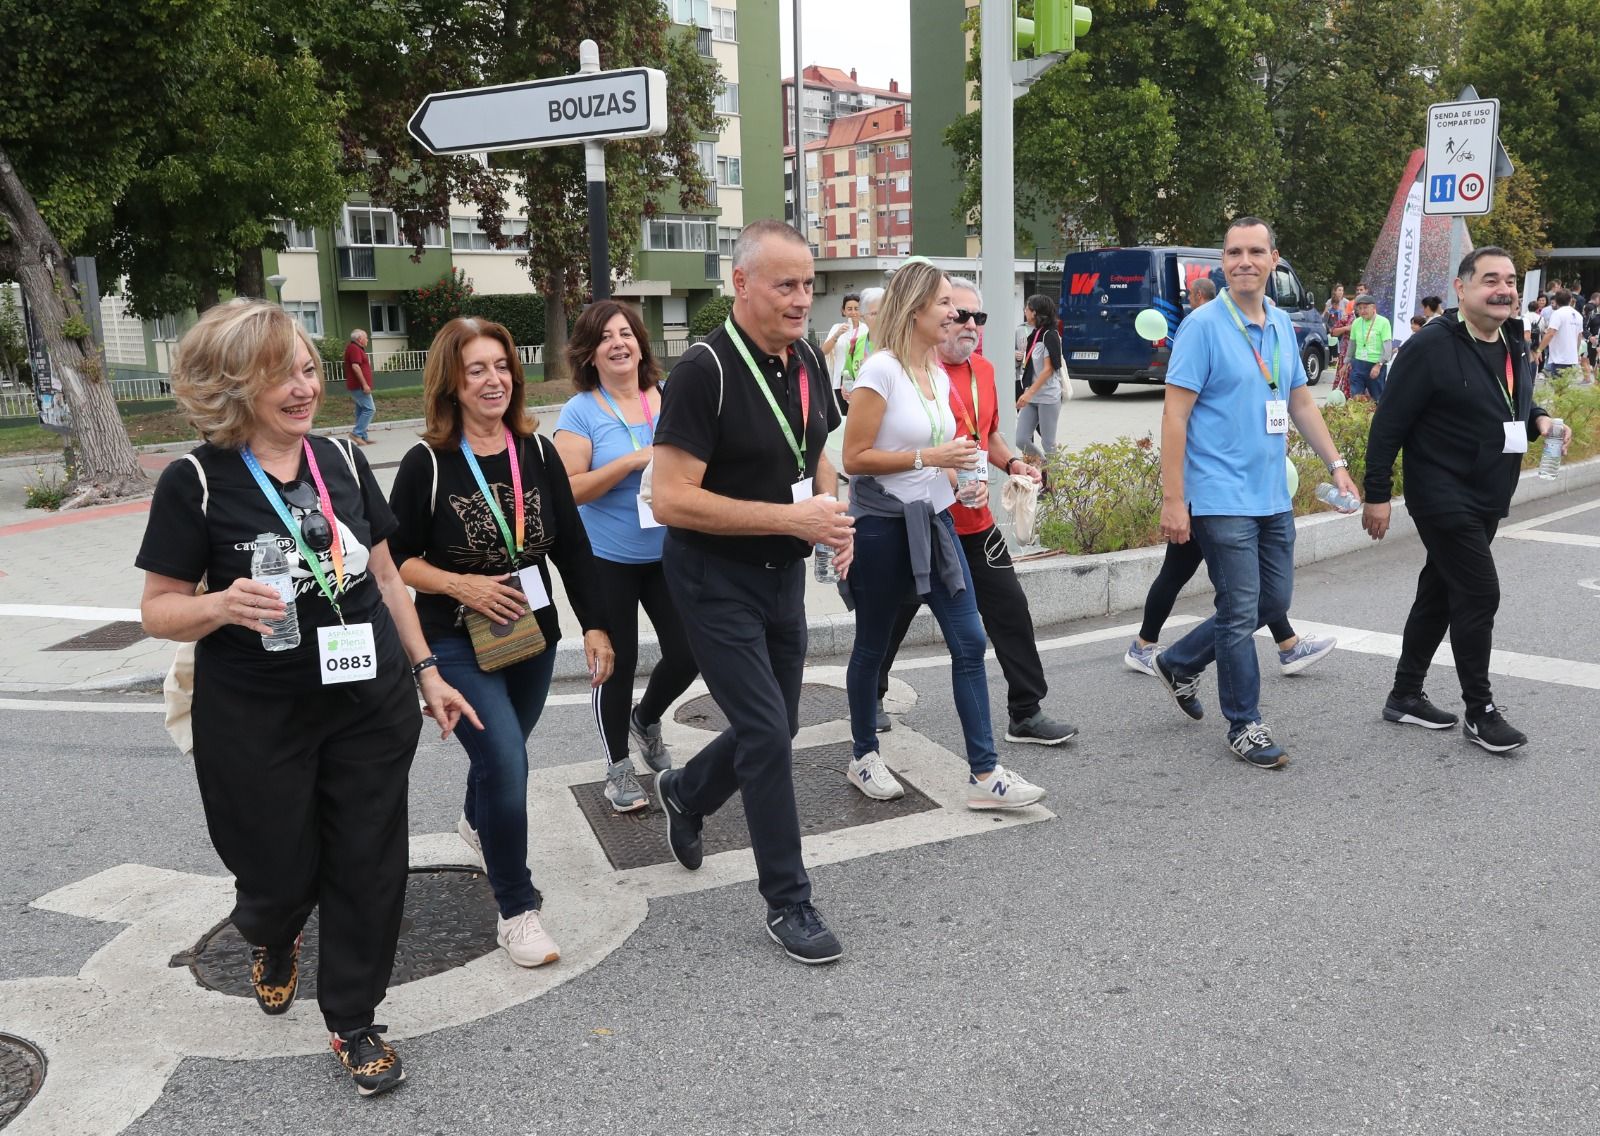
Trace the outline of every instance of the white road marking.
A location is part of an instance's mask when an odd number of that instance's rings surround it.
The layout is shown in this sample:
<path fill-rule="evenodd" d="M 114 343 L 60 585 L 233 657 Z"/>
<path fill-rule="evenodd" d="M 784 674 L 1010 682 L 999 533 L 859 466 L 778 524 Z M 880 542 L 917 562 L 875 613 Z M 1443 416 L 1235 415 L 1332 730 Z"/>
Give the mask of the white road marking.
<path fill-rule="evenodd" d="M 1528 530 L 1503 534 L 1509 539 L 1560 544 L 1581 547 L 1600 547 L 1600 536 L 1552 531 Z"/>
<path fill-rule="evenodd" d="M 10 710 L 84 713 L 162 713 L 165 709 L 163 702 L 112 703 L 106 702 L 54 700 L 40 700 L 0 698 L 0 711 Z"/>
<path fill-rule="evenodd" d="M 110 608 L 70 605 L 0 604 L 0 616 L 7 616 L 63 620 L 78 620 L 104 623 L 113 622 L 141 622 L 142 616 L 138 609 L 122 608 Z"/>
<path fill-rule="evenodd" d="M 1595 500 L 1537 516 L 1505 526 L 1498 531 L 1500 536 L 1513 536 L 1538 527 L 1584 513 L 1600 507 L 1600 500 Z"/>

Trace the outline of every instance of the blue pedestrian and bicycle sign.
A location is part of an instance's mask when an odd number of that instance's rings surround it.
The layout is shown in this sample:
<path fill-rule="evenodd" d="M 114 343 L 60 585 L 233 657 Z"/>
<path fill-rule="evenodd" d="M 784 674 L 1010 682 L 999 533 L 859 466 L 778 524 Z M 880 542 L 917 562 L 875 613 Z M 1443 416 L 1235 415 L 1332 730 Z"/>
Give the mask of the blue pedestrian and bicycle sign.
<path fill-rule="evenodd" d="M 1468 101 L 1435 104 L 1429 107 L 1426 161 L 1423 178 L 1426 188 L 1424 213 L 1430 215 L 1482 215 L 1490 212 L 1493 204 L 1492 188 L 1498 150 L 1498 119 L 1499 103 L 1497 99 L 1475 99 Z"/>

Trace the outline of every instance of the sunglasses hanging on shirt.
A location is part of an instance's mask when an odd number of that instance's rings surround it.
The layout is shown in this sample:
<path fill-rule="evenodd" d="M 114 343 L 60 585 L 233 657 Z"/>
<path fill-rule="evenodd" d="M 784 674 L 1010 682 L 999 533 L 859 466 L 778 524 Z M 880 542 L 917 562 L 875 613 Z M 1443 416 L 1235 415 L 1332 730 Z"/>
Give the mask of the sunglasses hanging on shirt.
<path fill-rule="evenodd" d="M 306 513 L 299 520 L 301 534 L 308 548 L 318 553 L 329 551 L 333 542 L 333 533 L 329 522 L 321 513 L 318 495 L 314 487 L 302 481 L 297 480 L 285 484 L 280 493 L 287 504 Z"/>

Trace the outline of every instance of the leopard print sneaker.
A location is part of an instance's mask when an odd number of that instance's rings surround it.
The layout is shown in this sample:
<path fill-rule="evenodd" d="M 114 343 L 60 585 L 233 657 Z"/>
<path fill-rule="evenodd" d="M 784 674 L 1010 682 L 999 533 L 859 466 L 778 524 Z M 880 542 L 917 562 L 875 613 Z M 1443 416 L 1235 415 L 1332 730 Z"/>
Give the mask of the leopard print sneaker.
<path fill-rule="evenodd" d="M 379 1036 L 388 1028 L 383 1025 L 372 1025 L 358 1029 L 331 1034 L 330 1045 L 338 1060 L 351 1075 L 359 1094 L 366 1097 L 386 1092 L 398 1086 L 406 1077 L 397 1052 Z"/>
<path fill-rule="evenodd" d="M 252 954 L 251 980 L 257 1004 L 268 1015 L 281 1015 L 289 1009 L 296 994 L 298 982 L 298 963 L 303 935 L 286 947 L 253 947 Z"/>

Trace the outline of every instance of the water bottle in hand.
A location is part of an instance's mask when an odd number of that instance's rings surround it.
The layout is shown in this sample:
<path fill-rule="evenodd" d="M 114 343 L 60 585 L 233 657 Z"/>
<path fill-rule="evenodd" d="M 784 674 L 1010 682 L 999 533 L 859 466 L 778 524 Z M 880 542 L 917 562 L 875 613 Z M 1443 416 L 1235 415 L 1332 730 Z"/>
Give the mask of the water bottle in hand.
<path fill-rule="evenodd" d="M 278 536 L 272 533 L 258 534 L 251 560 L 251 575 L 254 580 L 275 589 L 286 608 L 286 615 L 276 622 L 266 621 L 272 632 L 262 636 L 263 645 L 267 651 L 283 651 L 298 647 L 301 641 L 295 597 L 295 590 L 288 563 L 281 549 Z"/>
<path fill-rule="evenodd" d="M 1556 479 L 1564 453 L 1564 431 L 1562 419 L 1553 419 L 1548 433 L 1544 438 L 1542 455 L 1537 475 L 1539 479 L 1548 480 Z"/>
<path fill-rule="evenodd" d="M 834 547 L 824 543 L 819 543 L 814 546 L 814 577 L 816 581 L 824 583 L 838 583 L 839 577 L 833 566 Z"/>
<path fill-rule="evenodd" d="M 1347 514 L 1353 513 L 1361 507 L 1361 500 L 1354 495 L 1341 493 L 1335 486 L 1328 482 L 1322 482 L 1316 487 L 1315 494 L 1316 498 L 1340 512 Z"/>
<path fill-rule="evenodd" d="M 958 502 L 965 506 L 974 507 L 977 499 L 979 484 L 988 481 L 988 455 L 986 450 L 979 449 L 976 454 L 973 463 L 967 467 L 958 468 L 956 472 Z"/>

